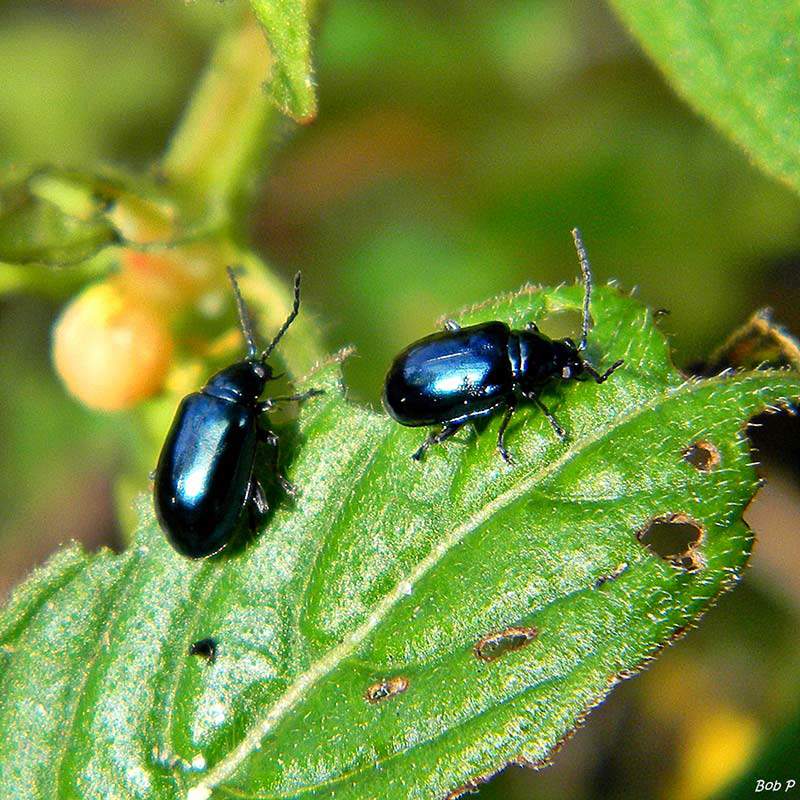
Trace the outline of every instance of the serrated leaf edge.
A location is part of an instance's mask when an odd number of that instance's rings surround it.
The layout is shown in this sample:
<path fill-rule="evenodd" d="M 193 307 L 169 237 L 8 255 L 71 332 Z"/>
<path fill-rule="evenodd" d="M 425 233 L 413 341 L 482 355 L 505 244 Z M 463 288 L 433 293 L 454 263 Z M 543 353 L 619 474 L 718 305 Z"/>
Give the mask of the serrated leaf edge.
<path fill-rule="evenodd" d="M 338 645 L 317 661 L 293 683 L 233 750 L 213 767 L 200 782 L 188 790 L 185 800 L 209 800 L 214 789 L 228 779 L 247 758 L 260 749 L 263 740 L 300 701 L 306 692 L 352 654 L 379 625 L 396 604 L 408 596 L 408 588 L 415 585 L 456 545 L 466 536 L 488 520 L 507 504 L 517 499 L 597 441 L 639 415 L 656 408 L 662 403 L 687 390 L 691 391 L 726 378 L 719 376 L 709 379 L 689 379 L 674 387 L 670 387 L 647 401 L 614 418 L 613 423 L 606 424 L 593 433 L 586 436 L 544 467 L 522 479 L 515 485 L 495 498 L 442 539 L 416 566 L 408 577 L 401 581 L 381 599 L 367 619 Z M 769 370 L 759 374 L 765 376 L 772 374 L 784 376 L 788 370 Z"/>

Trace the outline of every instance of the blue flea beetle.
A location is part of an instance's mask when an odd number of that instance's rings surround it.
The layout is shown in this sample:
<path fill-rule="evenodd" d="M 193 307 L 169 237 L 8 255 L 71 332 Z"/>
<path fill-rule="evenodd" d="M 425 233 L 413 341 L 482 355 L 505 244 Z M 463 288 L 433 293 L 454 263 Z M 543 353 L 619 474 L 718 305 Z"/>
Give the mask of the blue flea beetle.
<path fill-rule="evenodd" d="M 155 513 L 169 541 L 179 553 L 192 558 L 203 558 L 219 552 L 232 540 L 246 509 L 253 528 L 269 509 L 264 490 L 254 474 L 257 447 L 260 443 L 270 448 L 276 478 L 286 492 L 293 493 L 293 487 L 277 471 L 278 436 L 261 423 L 263 413 L 282 401 L 301 401 L 322 392 L 312 389 L 302 394 L 259 400 L 267 382 L 275 378 L 267 360 L 297 315 L 300 302 L 300 272 L 295 276 L 293 309 L 266 350 L 259 354 L 250 320 L 233 272 L 229 267 L 228 272 L 232 283 L 243 333 L 248 346 L 247 357 L 213 375 L 200 392 L 189 394 L 181 403 L 165 440 L 154 475 Z"/>
<path fill-rule="evenodd" d="M 510 462 L 504 439 L 506 430 L 521 397 L 535 403 L 546 416 L 559 438 L 565 438 L 565 431 L 538 397 L 542 390 L 552 379 L 570 380 L 590 377 L 600 385 L 624 362 L 619 360 L 601 374 L 581 356 L 587 345 L 592 279 L 590 265 L 579 231 L 575 228 L 572 233 L 580 263 L 584 284 L 584 293 L 581 340 L 577 346 L 570 338 L 554 340 L 539 331 L 535 323 L 529 322 L 525 330 L 512 330 L 504 322 L 492 321 L 462 328 L 455 321 L 447 320 L 442 331 L 428 336 L 410 345 L 396 357 L 386 377 L 383 395 L 384 406 L 395 420 L 408 427 L 441 425 L 440 429 L 430 434 L 411 457 L 419 461 L 428 448 L 449 438 L 467 422 L 506 409 L 498 433 L 497 448 L 503 459 Z"/>

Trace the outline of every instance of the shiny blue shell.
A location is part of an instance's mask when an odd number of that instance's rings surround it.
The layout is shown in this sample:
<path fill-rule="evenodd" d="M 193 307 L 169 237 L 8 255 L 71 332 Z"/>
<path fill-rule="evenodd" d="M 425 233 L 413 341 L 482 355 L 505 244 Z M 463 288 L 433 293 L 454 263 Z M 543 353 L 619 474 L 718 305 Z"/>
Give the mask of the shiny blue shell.
<path fill-rule="evenodd" d="M 535 392 L 569 365 L 576 371 L 581 367 L 573 346 L 568 340 L 553 340 L 537 330 L 512 330 L 503 322 L 491 321 L 458 329 L 437 332 L 413 343 L 397 356 L 387 374 L 383 396 L 384 407 L 395 420 L 406 426 L 425 426 L 443 423 L 454 423 L 489 414 L 507 403 L 516 391 Z"/>
<path fill-rule="evenodd" d="M 258 440 L 258 398 L 264 389 L 266 374 L 262 364 L 247 361 L 236 364 L 214 375 L 201 392 L 190 394 L 182 401 L 163 445 L 155 475 L 155 511 L 169 541 L 178 552 L 192 558 L 202 558 L 216 553 L 228 544 L 238 529 L 250 492 Z"/>

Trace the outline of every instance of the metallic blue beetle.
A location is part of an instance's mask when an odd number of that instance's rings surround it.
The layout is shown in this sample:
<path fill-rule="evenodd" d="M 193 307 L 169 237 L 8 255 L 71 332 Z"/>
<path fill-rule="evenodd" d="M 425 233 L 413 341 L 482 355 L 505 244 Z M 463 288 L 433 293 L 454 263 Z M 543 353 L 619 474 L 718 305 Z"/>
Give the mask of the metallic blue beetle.
<path fill-rule="evenodd" d="M 322 392 L 313 389 L 298 395 L 259 400 L 267 382 L 274 379 L 272 370 L 266 361 L 299 312 L 300 299 L 300 272 L 295 276 L 293 308 L 287 319 L 265 351 L 259 355 L 250 320 L 233 272 L 229 267 L 228 272 L 232 283 L 242 328 L 248 347 L 247 358 L 214 374 L 200 392 L 190 394 L 181 402 L 162 449 L 154 476 L 155 512 L 168 540 L 179 553 L 192 558 L 202 558 L 217 553 L 232 540 L 246 509 L 253 528 L 269 509 L 263 488 L 254 474 L 257 446 L 262 443 L 271 449 L 276 478 L 286 492 L 293 493 L 293 487 L 277 471 L 278 436 L 260 423 L 263 413 L 282 401 L 301 401 Z"/>
<path fill-rule="evenodd" d="M 575 228 L 572 232 L 581 267 L 585 289 L 584 294 L 581 342 L 577 345 L 570 339 L 553 340 L 540 332 L 534 323 L 528 323 L 526 330 L 512 330 L 503 322 L 493 321 L 462 328 L 455 321 L 447 320 L 444 331 L 432 334 L 412 344 L 396 357 L 386 377 L 383 395 L 384 406 L 395 420 L 408 427 L 441 425 L 440 429 L 430 434 L 411 457 L 419 461 L 431 445 L 443 442 L 455 433 L 467 422 L 506 409 L 498 433 L 497 448 L 503 460 L 511 461 L 504 439 L 507 427 L 521 398 L 535 403 L 547 417 L 557 435 L 563 439 L 566 434 L 561 426 L 540 400 L 539 393 L 553 379 L 569 380 L 590 377 L 600 385 L 624 362 L 619 359 L 601 375 L 580 355 L 587 345 L 592 279 L 590 265 L 579 231 Z"/>

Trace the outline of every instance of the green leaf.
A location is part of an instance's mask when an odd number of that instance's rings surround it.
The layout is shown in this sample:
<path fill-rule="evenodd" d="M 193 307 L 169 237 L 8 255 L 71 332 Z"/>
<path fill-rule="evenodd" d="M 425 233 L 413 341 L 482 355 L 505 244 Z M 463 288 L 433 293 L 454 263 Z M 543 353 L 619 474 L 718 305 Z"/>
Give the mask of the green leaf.
<path fill-rule="evenodd" d="M 555 385 L 542 396 L 570 433 L 562 443 L 535 407 L 519 410 L 507 437 L 516 464 L 506 465 L 495 452 L 496 418 L 481 433 L 470 427 L 417 464 L 408 457 L 426 434 L 346 401 L 337 362 L 326 363 L 297 385 L 326 388 L 282 428 L 288 475 L 300 490 L 295 503 L 281 502 L 259 537 L 201 564 L 180 558 L 169 548 L 154 519 L 149 496 L 140 499 L 141 524 L 130 551 L 85 556 L 71 547 L 17 590 L 0 621 L 3 696 L 0 700 L 0 795 L 11 798 L 308 798 L 422 800 L 471 786 L 509 761 L 538 765 L 606 693 L 692 624 L 720 593 L 735 583 L 748 559 L 752 536 L 740 517 L 758 485 L 743 429 L 751 415 L 800 397 L 800 376 L 784 370 L 732 374 L 686 381 L 670 363 L 667 344 L 646 308 L 610 286 L 595 292 L 590 357 L 599 368 L 622 356 L 626 365 L 601 386 L 588 382 Z M 515 326 L 580 308 L 580 286 L 526 290 L 462 314 L 462 322 L 501 318 Z M 655 520 L 671 520 L 701 537 L 687 552 L 640 535 Z M 211 636 L 218 644 L 214 663 L 187 654 L 192 642 Z"/>
<path fill-rule="evenodd" d="M 310 49 L 310 26 L 307 0 L 250 0 L 250 4 L 265 33 L 273 59 L 268 86 L 271 97 L 280 110 L 299 122 L 309 122 L 316 116 L 316 95 L 312 72 Z"/>
<path fill-rule="evenodd" d="M 761 168 L 800 191 L 800 118 L 796 112 L 800 89 L 800 44 L 796 35 L 800 25 L 800 2 L 796 0 L 762 0 L 758 2 L 723 0 L 611 0 L 611 4 L 670 81 L 691 105 L 710 119 L 727 135 L 744 148 Z"/>
<path fill-rule="evenodd" d="M 57 296 L 73 292 L 89 281 L 106 274 L 118 264 L 113 247 L 125 247 L 141 251 L 161 251 L 205 238 L 217 232 L 222 224 L 214 210 L 177 199 L 171 192 L 174 187 L 162 186 L 157 179 L 130 174 L 116 168 L 106 167 L 92 173 L 46 165 L 19 175 L 15 170 L 0 176 L 0 293 L 20 289 L 29 289 Z"/>
<path fill-rule="evenodd" d="M 117 240 L 117 231 L 105 215 L 103 202 L 86 183 L 55 171 L 36 171 L 24 180 L 15 181 L 0 188 L 0 262 L 19 264 L 38 264 L 52 266 L 72 265 L 83 261 Z"/>
<path fill-rule="evenodd" d="M 265 168 L 269 154 L 264 146 L 272 137 L 279 120 L 277 109 L 301 122 L 311 121 L 317 111 L 310 56 L 309 9 L 302 0 L 252 0 L 253 14 L 237 15 L 218 39 L 208 67 L 202 77 L 162 159 L 160 170 L 181 196 L 181 207 L 202 204 L 220 221 L 237 228 L 249 207 L 257 177 Z M 265 92 L 264 75 L 269 76 Z"/>

